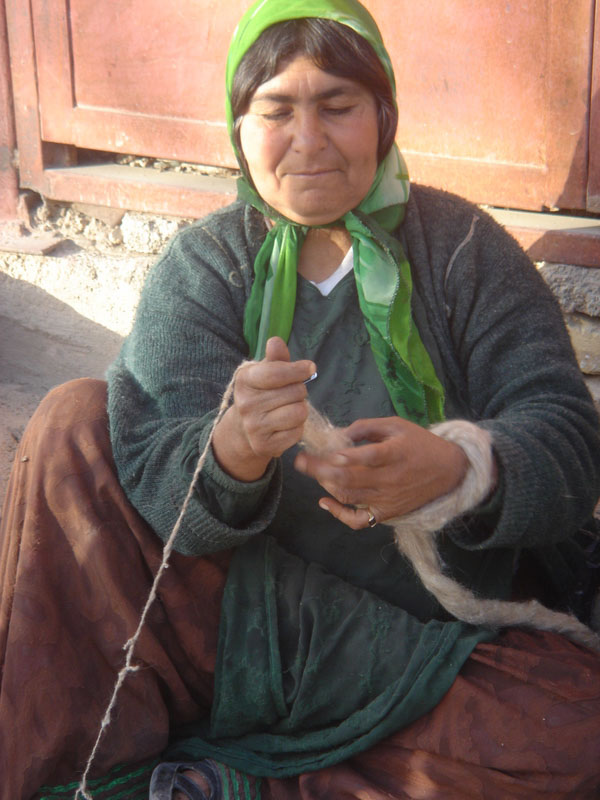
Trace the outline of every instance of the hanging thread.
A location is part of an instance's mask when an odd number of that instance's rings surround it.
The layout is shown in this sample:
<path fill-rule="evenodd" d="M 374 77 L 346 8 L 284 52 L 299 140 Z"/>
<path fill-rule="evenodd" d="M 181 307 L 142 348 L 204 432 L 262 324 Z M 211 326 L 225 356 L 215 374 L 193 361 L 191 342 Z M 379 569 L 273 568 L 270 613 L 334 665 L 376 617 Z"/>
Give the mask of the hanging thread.
<path fill-rule="evenodd" d="M 168 562 L 173 549 L 176 538 L 194 493 L 195 486 L 206 459 L 211 444 L 214 431 L 217 425 L 230 404 L 236 377 L 239 370 L 249 362 L 243 362 L 236 370 L 224 394 L 216 416 L 213 422 L 208 439 L 200 455 L 179 515 L 165 544 L 163 550 L 161 563 L 156 573 L 136 630 L 132 637 L 127 641 L 123 648 L 126 654 L 124 666 L 119 673 L 109 702 L 105 712 L 93 747 L 87 762 L 82 778 L 74 796 L 74 800 L 81 797 L 87 800 L 93 800 L 93 796 L 88 791 L 87 781 L 99 747 L 103 737 L 110 724 L 112 712 L 116 706 L 119 692 L 128 674 L 133 673 L 139 669 L 132 662 L 135 647 L 139 639 L 149 611 L 157 595 L 158 586 L 162 576 L 168 566 Z"/>

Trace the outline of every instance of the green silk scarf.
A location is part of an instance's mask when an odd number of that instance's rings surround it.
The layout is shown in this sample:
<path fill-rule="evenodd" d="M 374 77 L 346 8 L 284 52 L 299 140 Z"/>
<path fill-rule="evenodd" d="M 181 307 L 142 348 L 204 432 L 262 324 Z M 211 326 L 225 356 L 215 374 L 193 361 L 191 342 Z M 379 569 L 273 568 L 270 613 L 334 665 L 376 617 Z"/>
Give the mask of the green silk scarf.
<path fill-rule="evenodd" d="M 400 243 L 392 234 L 402 222 L 409 193 L 409 178 L 404 160 L 395 144 L 378 168 L 371 188 L 358 207 L 348 212 L 334 224 L 345 226 L 353 240 L 354 271 L 359 301 L 376 363 L 396 412 L 401 416 L 425 425 L 444 419 L 444 391 L 411 315 L 412 282 L 410 266 Z M 263 358 L 268 337 L 280 336 L 287 342 L 292 328 L 296 296 L 298 256 L 308 228 L 293 222 L 265 204 L 245 174 L 238 182 L 238 197 L 259 210 L 274 222 L 256 258 L 254 283 L 245 309 L 244 334 L 252 356 L 257 359 Z M 233 35 L 226 68 L 227 103 L 226 109 L 229 132 L 238 161 L 242 164 L 233 136 L 234 123 L 230 99 L 234 75 L 245 53 L 267 27 L 285 20 L 314 17 L 334 20 L 353 29 L 373 46 L 387 74 L 395 95 L 395 80 L 391 62 L 376 24 L 366 9 L 355 0 L 257 0 L 243 16 Z"/>

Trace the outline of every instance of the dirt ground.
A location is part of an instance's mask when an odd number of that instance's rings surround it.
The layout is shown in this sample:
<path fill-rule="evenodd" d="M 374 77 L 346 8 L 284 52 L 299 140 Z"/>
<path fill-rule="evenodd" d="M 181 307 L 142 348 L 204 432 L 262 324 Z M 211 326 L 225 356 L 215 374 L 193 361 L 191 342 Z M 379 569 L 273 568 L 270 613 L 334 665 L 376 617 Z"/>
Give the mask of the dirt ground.
<path fill-rule="evenodd" d="M 9 474 L 17 446 L 28 421 L 42 397 L 53 387 L 71 379 L 82 377 L 103 377 L 107 367 L 117 354 L 124 335 L 128 332 L 147 271 L 170 237 L 189 221 L 168 219 L 104 208 L 63 204 L 33 198 L 29 224 L 7 223 L 0 225 L 0 244 L 16 236 L 27 245 L 29 236 L 56 239 L 59 244 L 44 255 L 33 250 L 0 249 L 0 503 L 4 497 Z"/>
<path fill-rule="evenodd" d="M 28 421 L 40 400 L 53 387 L 76 377 L 102 377 L 118 351 L 122 337 L 77 313 L 72 308 L 36 286 L 0 272 L 0 498 L 4 498 L 7 480 L 17 445 Z"/>

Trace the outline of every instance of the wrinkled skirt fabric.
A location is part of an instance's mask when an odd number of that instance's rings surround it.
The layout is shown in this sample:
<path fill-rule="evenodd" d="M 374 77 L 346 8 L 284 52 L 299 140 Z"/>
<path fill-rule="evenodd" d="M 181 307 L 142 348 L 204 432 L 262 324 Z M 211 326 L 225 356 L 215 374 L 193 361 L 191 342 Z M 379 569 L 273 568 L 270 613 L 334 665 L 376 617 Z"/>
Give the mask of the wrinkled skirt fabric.
<path fill-rule="evenodd" d="M 118 482 L 111 453 L 106 412 L 106 384 L 85 378 L 52 390 L 31 420 L 17 454 L 3 513 L 0 546 L 0 800 L 29 800 L 43 786 L 79 781 L 124 659 L 123 646 L 135 631 L 162 553 L 162 544 L 128 502 Z M 556 635 L 512 630 L 501 634 L 495 642 L 478 646 L 442 702 L 431 713 L 357 757 L 335 767 L 289 779 L 262 781 L 261 798 L 276 800 L 421 798 L 452 800 L 595 798 L 600 796 L 600 657 Z M 115 765 L 146 763 L 158 757 L 167 744 L 169 729 L 208 714 L 211 702 L 221 600 L 230 556 L 226 551 L 207 558 L 194 558 L 173 554 L 133 657 L 138 670 L 126 678 L 110 723 L 95 757 L 91 777 L 107 775 Z"/>

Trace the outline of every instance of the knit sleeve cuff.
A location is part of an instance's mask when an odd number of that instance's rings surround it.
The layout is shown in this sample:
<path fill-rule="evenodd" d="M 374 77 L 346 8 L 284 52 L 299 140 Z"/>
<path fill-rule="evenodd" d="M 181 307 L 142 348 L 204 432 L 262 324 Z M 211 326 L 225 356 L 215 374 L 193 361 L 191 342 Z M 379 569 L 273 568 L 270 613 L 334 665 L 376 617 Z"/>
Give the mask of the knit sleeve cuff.
<path fill-rule="evenodd" d="M 222 469 L 215 457 L 211 446 L 209 448 L 196 487 L 197 498 L 208 513 L 214 520 L 240 532 L 247 528 L 252 528 L 253 533 L 267 526 L 276 512 L 279 492 L 271 491 L 278 471 L 278 460 L 272 460 L 263 476 L 258 480 L 251 482 L 238 481 Z M 182 466 L 185 475 L 189 477 L 195 468 L 198 453 L 203 451 L 211 431 L 214 414 L 210 413 L 204 420 L 201 427 L 193 426 L 185 437 L 184 446 L 185 457 Z"/>
<path fill-rule="evenodd" d="M 236 480 L 222 469 L 215 457 L 212 447 L 210 447 L 203 468 L 203 486 L 212 513 L 218 518 L 232 527 L 242 527 L 247 520 L 255 518 L 260 512 L 264 500 L 276 470 L 276 461 L 272 459 L 265 473 L 260 479 L 250 482 L 244 482 Z"/>
<path fill-rule="evenodd" d="M 264 475 L 256 481 L 246 482 L 237 480 L 222 469 L 214 454 L 211 446 L 207 453 L 203 468 L 204 486 L 205 490 L 217 502 L 220 509 L 218 516 L 230 525 L 237 527 L 234 523 L 234 518 L 245 519 L 254 517 L 263 500 L 275 473 L 276 463 L 274 459 L 270 462 Z"/>

